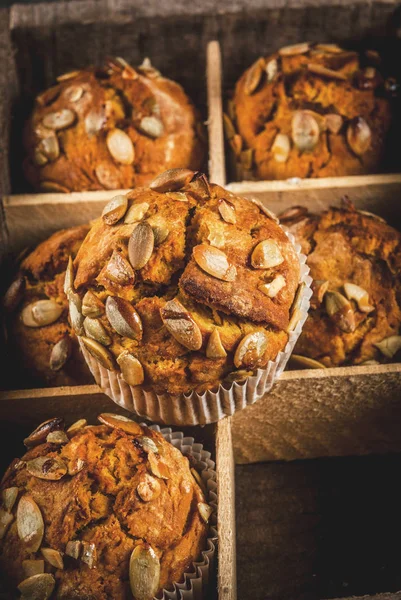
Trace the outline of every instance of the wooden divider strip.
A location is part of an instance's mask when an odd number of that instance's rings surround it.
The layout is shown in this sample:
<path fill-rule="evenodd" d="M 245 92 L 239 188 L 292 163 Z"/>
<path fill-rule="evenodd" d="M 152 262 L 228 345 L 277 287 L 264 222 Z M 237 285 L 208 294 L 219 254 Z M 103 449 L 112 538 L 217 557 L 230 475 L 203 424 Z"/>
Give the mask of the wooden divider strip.
<path fill-rule="evenodd" d="M 216 41 L 212 41 L 208 43 L 207 52 L 207 83 L 208 105 L 208 121 L 209 143 L 209 177 L 212 182 L 224 186 L 226 182 L 224 151 L 224 140 L 222 115 L 223 111 L 222 104 L 222 82 L 221 59 L 220 44 Z"/>

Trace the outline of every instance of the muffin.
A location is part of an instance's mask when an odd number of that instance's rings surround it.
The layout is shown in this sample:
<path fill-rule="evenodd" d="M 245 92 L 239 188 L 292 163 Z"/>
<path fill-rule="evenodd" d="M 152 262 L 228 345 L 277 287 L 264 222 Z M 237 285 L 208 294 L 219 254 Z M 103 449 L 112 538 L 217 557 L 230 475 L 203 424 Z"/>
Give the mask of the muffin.
<path fill-rule="evenodd" d="M 300 264 L 296 251 L 279 225 L 257 205 L 208 182 L 204 175 L 187 170 L 170 170 L 157 177 L 148 188 L 140 188 L 112 199 L 92 227 L 80 249 L 66 280 L 71 282 L 69 294 L 75 329 L 86 352 L 108 371 L 117 372 L 127 384 L 162 394 L 178 395 L 209 390 L 224 382 L 241 379 L 274 360 L 287 344 L 289 333 L 296 325 L 298 312 L 292 317 L 291 309 L 300 280 Z"/>
<path fill-rule="evenodd" d="M 66 268 L 70 256 L 75 256 L 89 229 L 89 225 L 82 225 L 57 232 L 36 247 L 21 263 L 19 271 L 4 298 L 3 303 L 5 324 L 11 358 L 14 364 L 18 365 L 18 379 L 9 383 L 14 387 L 75 385 L 89 383 L 93 381 L 80 351 L 77 339 L 68 321 L 68 301 L 63 289 Z M 10 374 L 16 375 L 15 368 L 10 369 Z"/>
<path fill-rule="evenodd" d="M 193 562 L 202 557 L 208 534 L 208 523 L 213 509 L 205 500 L 202 477 L 190 467 L 188 459 L 159 433 L 124 417 L 107 413 L 99 416 L 100 426 L 87 426 L 85 420 L 80 420 L 65 431 L 61 418 L 53 418 L 39 426 L 24 442 L 29 451 L 19 460 L 14 460 L 5 474 L 1 486 L 3 502 L 0 511 L 0 565 L 5 583 L 13 590 L 20 589 L 22 597 L 61 600 L 129 600 L 150 600 L 167 588 L 171 590 L 174 582 L 181 582 L 188 571 L 194 571 Z"/>
<path fill-rule="evenodd" d="M 378 66 L 380 58 L 376 52 L 369 51 L 362 55 L 353 51 L 345 50 L 334 44 L 316 44 L 303 43 L 283 48 L 266 58 L 259 58 L 239 79 L 225 119 L 226 136 L 234 153 L 238 179 L 285 179 L 293 177 L 310 178 L 374 173 L 382 169 L 386 141 L 391 123 L 391 98 L 398 88 L 394 79 L 384 80 Z"/>
<path fill-rule="evenodd" d="M 162 76 L 147 60 L 135 70 L 123 59 L 117 58 L 108 61 L 102 68 L 91 67 L 59 76 L 57 84 L 40 94 L 36 99 L 34 109 L 25 129 L 24 142 L 27 157 L 24 164 L 26 178 L 35 190 L 55 192 L 130 188 L 148 183 L 163 169 L 177 167 L 200 168 L 204 159 L 206 147 L 200 116 L 180 85 Z"/>
<path fill-rule="evenodd" d="M 293 207 L 280 216 L 283 223 L 288 227 L 302 247 L 303 252 L 309 256 L 307 260 L 314 281 L 310 313 L 297 342 L 291 362 L 294 366 L 317 367 L 332 367 L 342 365 L 358 365 L 392 361 L 400 357 L 401 339 L 400 333 L 401 317 L 401 234 L 376 215 L 357 210 L 346 200 L 341 208 L 331 208 L 320 215 L 309 214 L 305 207 Z"/>

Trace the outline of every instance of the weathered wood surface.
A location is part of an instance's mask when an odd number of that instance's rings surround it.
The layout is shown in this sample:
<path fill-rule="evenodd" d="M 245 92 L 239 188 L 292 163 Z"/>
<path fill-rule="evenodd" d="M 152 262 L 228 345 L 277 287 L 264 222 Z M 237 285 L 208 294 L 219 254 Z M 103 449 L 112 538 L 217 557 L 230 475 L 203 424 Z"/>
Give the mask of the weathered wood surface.
<path fill-rule="evenodd" d="M 235 414 L 232 420 L 232 432 L 235 460 L 239 463 L 258 462 L 272 460 L 289 460 L 330 456 L 340 456 L 395 452 L 401 451 L 401 365 L 382 365 L 367 367 L 346 367 L 333 369 L 285 372 L 269 394 L 254 404 Z"/>
<path fill-rule="evenodd" d="M 221 185 L 225 185 L 224 137 L 222 115 L 223 111 L 222 100 L 221 61 L 220 47 L 217 41 L 213 41 L 208 44 L 207 53 L 207 79 L 208 101 L 208 128 L 209 150 L 209 175 L 212 182 Z"/>
<path fill-rule="evenodd" d="M 399 510 L 401 489 L 395 476 L 401 466 L 401 455 L 392 455 L 384 457 L 359 457 L 343 459 L 323 459 L 290 463 L 272 463 L 237 466 L 236 471 L 237 542 L 238 597 L 242 600 L 314 600 L 360 596 L 366 600 L 399 600 L 401 596 L 401 573 L 399 566 L 399 540 L 401 533 L 401 514 Z"/>

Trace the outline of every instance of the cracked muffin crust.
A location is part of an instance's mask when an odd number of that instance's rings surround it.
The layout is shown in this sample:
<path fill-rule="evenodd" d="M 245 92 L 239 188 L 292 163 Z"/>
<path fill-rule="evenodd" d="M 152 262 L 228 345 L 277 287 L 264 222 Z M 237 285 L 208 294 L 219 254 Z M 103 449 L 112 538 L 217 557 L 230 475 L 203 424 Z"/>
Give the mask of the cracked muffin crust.
<path fill-rule="evenodd" d="M 24 597 L 60 600 L 129 600 L 150 600 L 164 588 L 171 588 L 173 583 L 181 581 L 184 573 L 189 571 L 205 547 L 208 529 L 207 522 L 212 512 L 198 483 L 199 475 L 191 469 L 188 459 L 159 433 L 121 416 L 106 413 L 99 416 L 100 426 L 89 426 L 82 419 L 65 431 L 62 419 L 54 418 L 41 425 L 24 441 L 29 451 L 20 459 L 12 462 L 3 479 L 1 486 L 3 500 L 0 512 L 0 568 L 11 589 L 19 588 Z"/>
<path fill-rule="evenodd" d="M 302 246 L 302 250 L 308 257 L 307 262 L 311 270 L 313 295 L 309 315 L 294 350 L 292 365 L 308 367 L 372 364 L 394 360 L 401 347 L 400 327 L 401 323 L 401 234 L 376 215 L 357 210 L 346 199 L 341 208 L 332 208 L 319 215 L 312 215 L 303 207 L 295 207 L 283 213 L 280 218 Z"/>
<path fill-rule="evenodd" d="M 33 113 L 25 128 L 24 143 L 27 155 L 24 165 L 25 177 L 36 190 L 58 192 L 110 189 L 125 189 L 146 184 L 163 169 L 177 167 L 201 168 L 205 154 L 205 142 L 203 126 L 198 113 L 180 85 L 162 76 L 147 60 L 135 70 L 123 59 L 117 58 L 108 61 L 101 69 L 91 67 L 59 76 L 57 85 L 46 90 L 37 97 Z"/>
<path fill-rule="evenodd" d="M 126 383 L 152 389 L 157 393 L 181 394 L 214 388 L 224 380 L 242 379 L 275 358 L 286 345 L 289 331 L 295 327 L 297 313 L 291 311 L 300 276 L 300 264 L 294 248 L 278 224 L 257 205 L 208 182 L 203 174 L 187 170 L 171 170 L 162 174 L 152 182 L 149 189 L 136 189 L 125 196 L 114 197 L 93 226 L 68 273 L 70 308 L 75 315 L 73 325 L 85 347 L 106 369 L 120 371 Z"/>
<path fill-rule="evenodd" d="M 82 225 L 57 232 L 41 243 L 22 261 L 17 275 L 4 297 L 5 321 L 9 346 L 13 359 L 23 372 L 23 377 L 18 372 L 19 380 L 10 383 L 19 387 L 40 386 L 75 385 L 93 382 L 91 376 L 80 351 L 77 339 L 68 321 L 68 302 L 63 289 L 66 268 L 70 255 L 75 256 L 89 229 L 89 225 Z"/>
<path fill-rule="evenodd" d="M 316 44 L 302 43 L 284 48 L 266 58 L 259 58 L 238 80 L 233 98 L 228 107 L 228 114 L 224 116 L 226 136 L 233 153 L 238 179 L 285 179 L 293 177 L 310 178 L 374 173 L 381 169 L 387 136 L 391 123 L 391 97 L 397 88 L 396 82 L 390 78 L 385 81 L 378 68 L 380 57 L 376 52 L 368 51 L 363 55 L 343 49 L 334 44 Z"/>

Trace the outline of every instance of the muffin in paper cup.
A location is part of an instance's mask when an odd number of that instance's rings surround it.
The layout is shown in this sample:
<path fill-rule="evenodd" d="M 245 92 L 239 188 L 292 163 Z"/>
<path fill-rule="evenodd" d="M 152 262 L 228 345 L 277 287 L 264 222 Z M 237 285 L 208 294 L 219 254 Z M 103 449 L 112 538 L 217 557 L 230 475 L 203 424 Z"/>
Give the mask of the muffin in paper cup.
<path fill-rule="evenodd" d="M 0 484 L 3 501 L 0 510 L 0 565 L 3 575 L 0 591 L 4 598 L 13 597 L 16 585 L 24 597 L 34 598 L 87 599 L 110 594 L 116 600 L 123 600 L 127 598 L 169 600 L 206 600 L 215 560 L 217 540 L 217 490 L 216 475 L 210 453 L 189 437 L 184 437 L 183 433 L 137 423 L 119 414 L 105 413 L 99 415 L 100 424 L 88 426 L 83 418 L 65 430 L 62 418 L 53 418 L 43 423 L 23 441 L 29 450 L 20 460 L 14 459 Z"/>
<path fill-rule="evenodd" d="M 210 184 L 204 175 L 184 169 L 163 172 L 147 189 L 139 188 L 111 200 L 88 234 L 74 262 L 70 261 L 66 275 L 65 290 L 69 300 L 71 322 L 78 336 L 84 357 L 97 383 L 116 403 L 140 416 L 156 422 L 179 425 L 192 425 L 212 423 L 254 402 L 272 388 L 275 379 L 283 371 L 307 316 L 311 291 L 306 260 L 290 233 L 285 232 L 272 214 L 259 203 L 241 198 L 214 184 Z"/>

